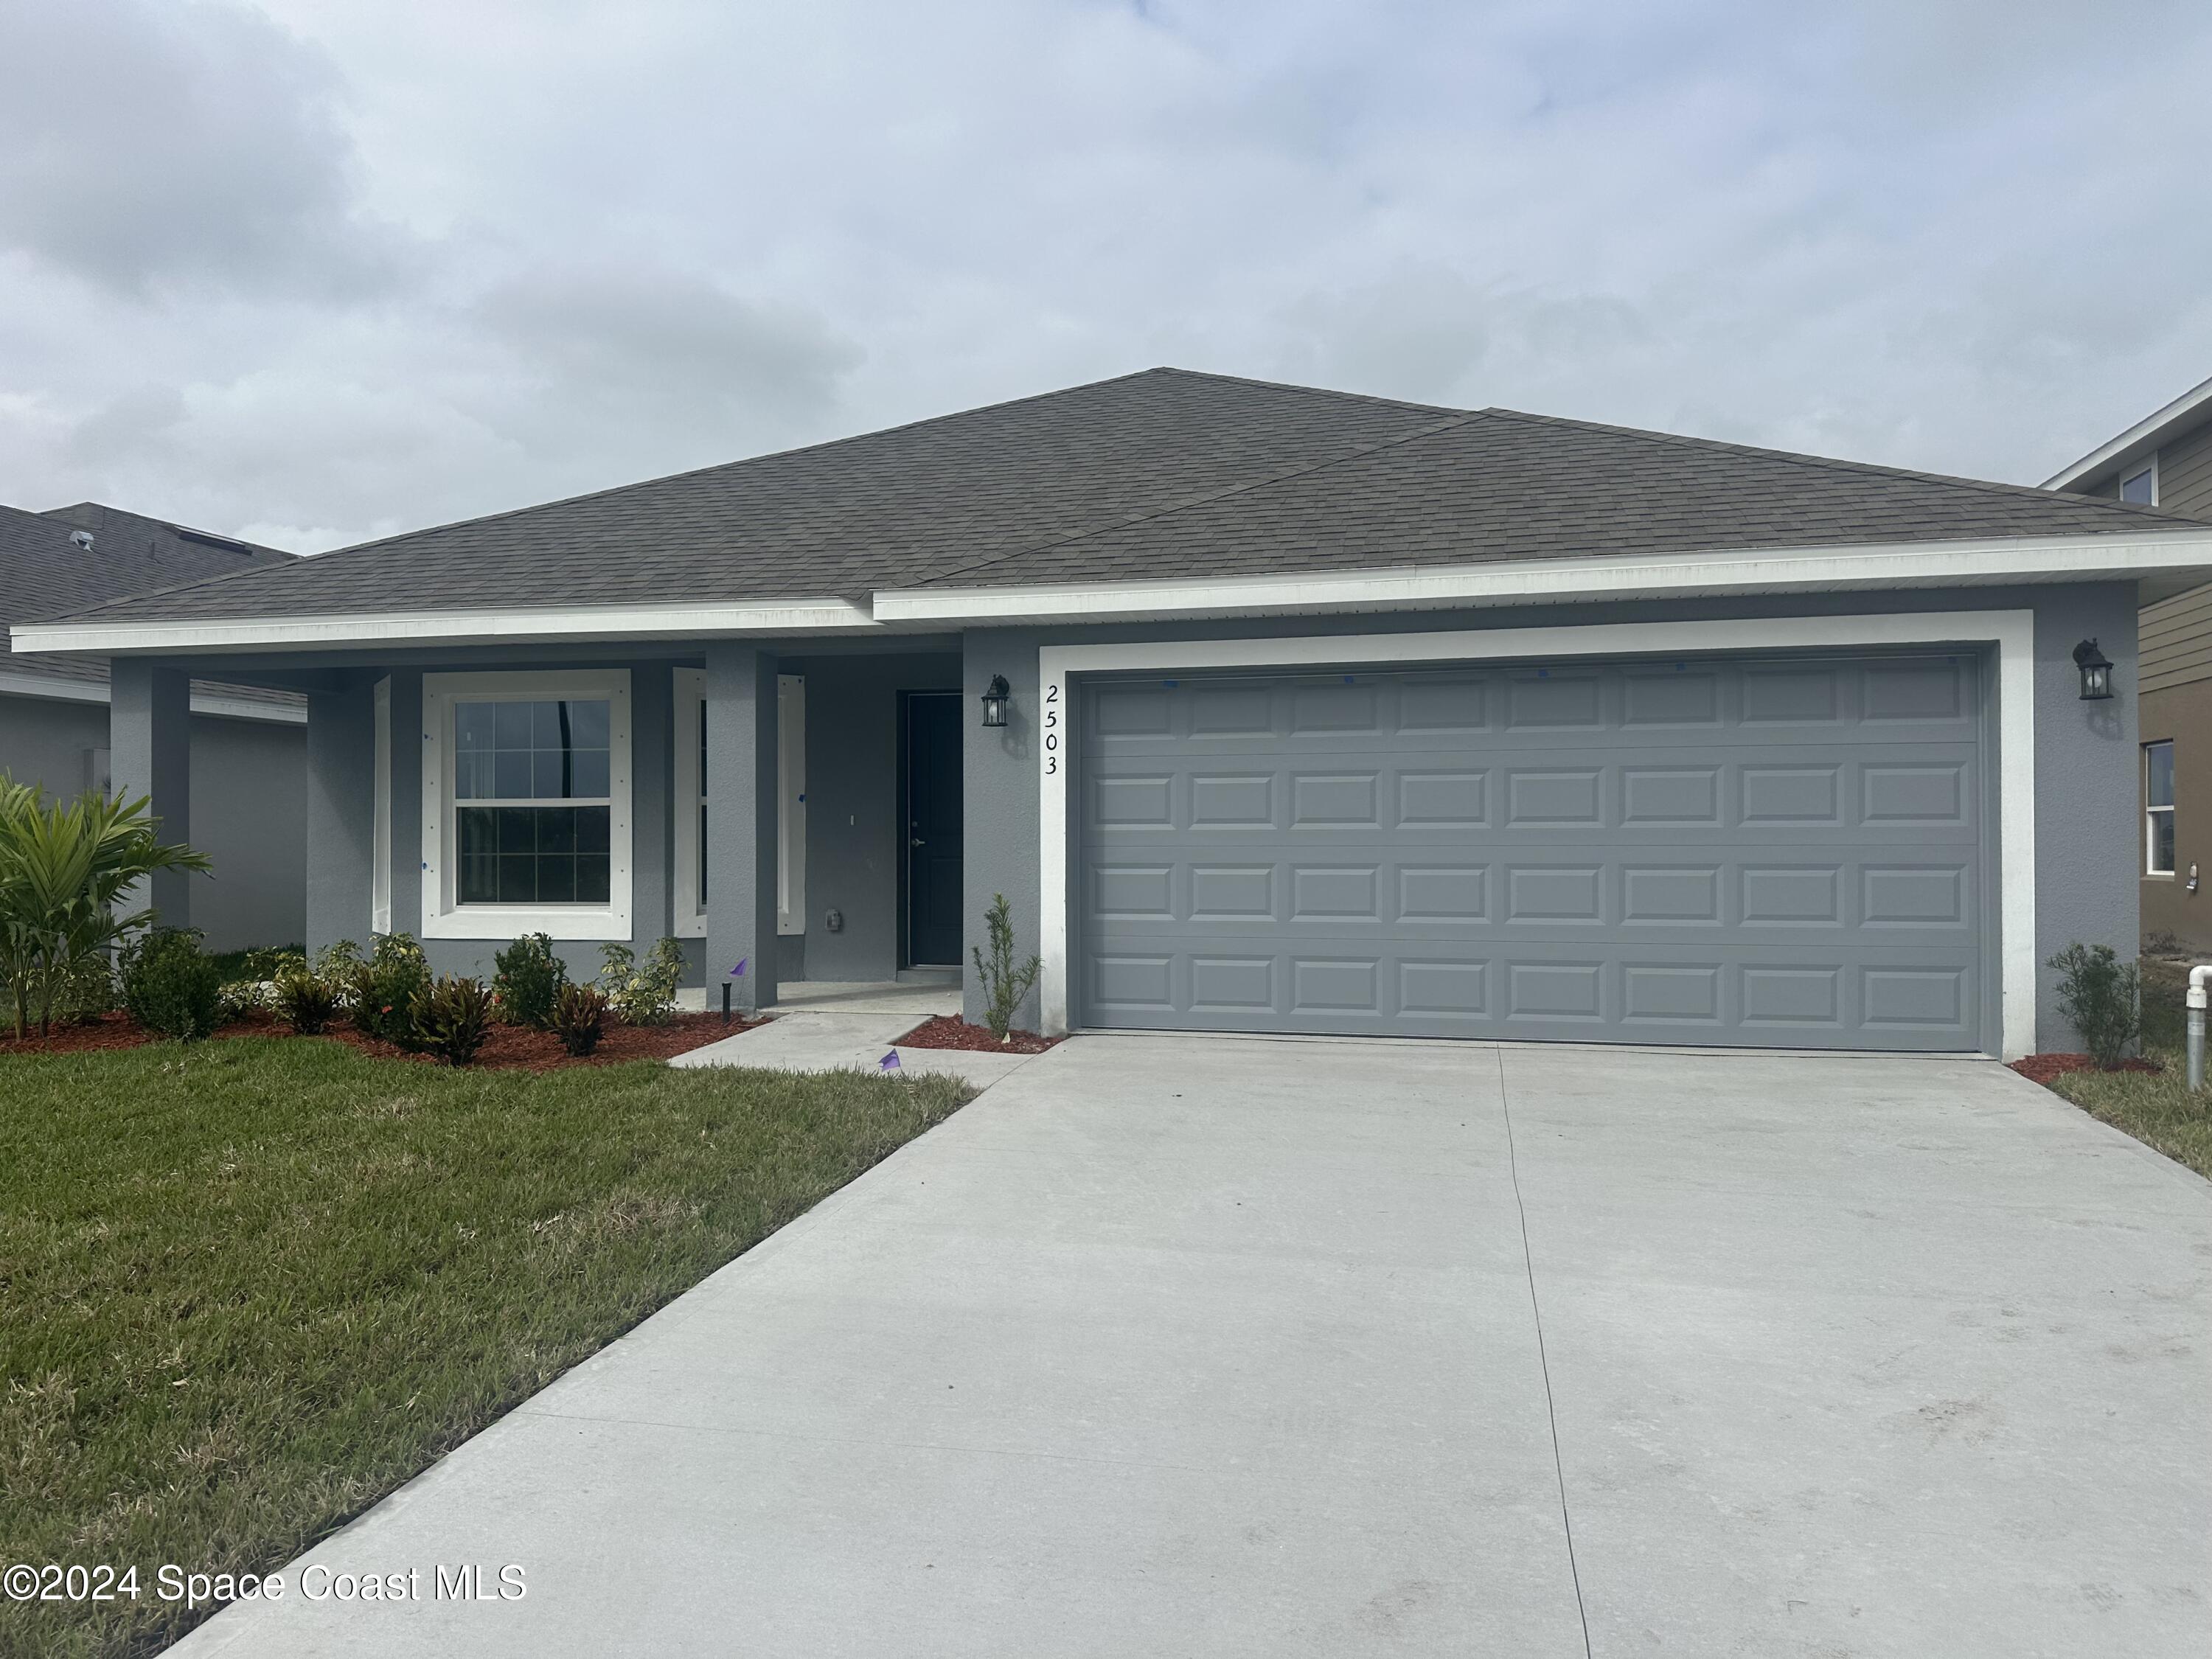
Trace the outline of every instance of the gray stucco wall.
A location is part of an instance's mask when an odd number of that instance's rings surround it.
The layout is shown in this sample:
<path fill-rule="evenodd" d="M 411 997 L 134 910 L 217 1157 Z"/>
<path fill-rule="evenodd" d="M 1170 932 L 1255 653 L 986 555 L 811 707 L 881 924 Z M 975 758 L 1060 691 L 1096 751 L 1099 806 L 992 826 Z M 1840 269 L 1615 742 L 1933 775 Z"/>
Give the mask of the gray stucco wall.
<path fill-rule="evenodd" d="M 899 872 L 904 842 L 899 815 L 898 702 L 902 692 L 955 690 L 962 684 L 962 660 L 955 656 L 916 653 L 787 659 L 780 670 L 806 678 L 807 905 L 803 962 L 809 976 L 825 981 L 889 981 L 899 967 Z M 823 917 L 833 908 L 843 915 L 842 931 L 829 933 Z M 976 849 L 969 842 L 969 867 L 973 868 Z"/>
<path fill-rule="evenodd" d="M 296 943 L 304 937 L 307 850 L 306 731 L 300 725 L 195 714 L 188 721 L 191 776 L 186 839 L 214 860 L 213 874 L 186 884 L 189 919 L 215 950 Z M 43 787 L 50 795 L 74 796 L 93 781 L 87 769 L 87 751 L 111 749 L 110 711 L 107 703 L 0 695 L 0 772 Z"/>
<path fill-rule="evenodd" d="M 1138 640 L 1277 637 L 1729 617 L 2030 608 L 2036 615 L 2037 961 L 2040 963 L 2072 940 L 2106 944 L 2132 957 L 2138 936 L 2136 872 L 2136 594 L 2132 584 L 2109 584 L 1784 597 L 1700 603 L 1629 602 L 1600 606 L 1540 606 L 1454 612 L 972 631 L 964 637 L 964 690 L 977 697 L 993 672 L 1006 675 L 1015 696 L 1010 726 L 997 732 L 970 726 L 967 747 L 967 922 L 970 944 L 981 942 L 983 915 L 996 891 L 1009 896 L 1022 953 L 1036 951 L 1039 936 L 1037 736 L 1038 648 L 1044 645 Z M 2082 703 L 2070 651 L 2083 635 L 2096 635 L 2114 664 L 2120 696 L 2106 703 Z M 2045 968 L 2038 1012 L 2039 1048 L 2079 1046 L 2056 1012 L 2052 975 Z M 981 1018 L 984 996 L 971 971 L 964 998 L 968 1018 Z M 1033 997 L 1018 1018 L 1033 1026 L 1038 1012 Z"/>

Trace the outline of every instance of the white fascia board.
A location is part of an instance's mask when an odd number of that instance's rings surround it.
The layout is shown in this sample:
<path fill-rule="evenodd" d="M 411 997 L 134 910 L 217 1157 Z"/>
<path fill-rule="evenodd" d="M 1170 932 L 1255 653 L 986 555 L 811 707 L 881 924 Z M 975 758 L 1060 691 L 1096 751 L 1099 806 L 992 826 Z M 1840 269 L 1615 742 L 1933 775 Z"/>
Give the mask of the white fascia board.
<path fill-rule="evenodd" d="M 237 650 L 303 650 L 359 644 L 428 645 L 718 637 L 732 635 L 881 631 L 867 611 L 848 601 L 822 598 L 765 605 L 699 604 L 322 615 L 304 617 L 103 623 L 94 619 L 16 624 L 11 631 L 17 650 L 118 654 L 174 654 Z"/>
<path fill-rule="evenodd" d="M 0 672 L 0 693 L 47 700 L 106 704 L 111 701 L 110 689 L 106 683 L 68 680 L 19 672 Z M 279 723 L 304 725 L 308 718 L 304 705 L 272 704 L 222 694 L 193 691 L 189 704 L 193 714 Z"/>
<path fill-rule="evenodd" d="M 2178 428 L 2212 412 L 2212 379 L 2208 380 L 2045 481 L 2041 488 L 2054 491 L 2068 490 L 2110 470 L 2115 471 L 2156 447 Z"/>
<path fill-rule="evenodd" d="M 1143 620 L 1238 615 L 1279 615 L 1791 592 L 1834 592 L 2088 580 L 2129 580 L 2169 571 L 2197 569 L 2212 577 L 2212 532 L 2179 529 L 2127 537 L 2082 537 L 1709 553 L 1657 558 L 1639 556 L 1249 578 L 1173 580 L 1135 583 L 886 591 L 875 595 L 875 615 L 884 624 L 970 624 Z"/>

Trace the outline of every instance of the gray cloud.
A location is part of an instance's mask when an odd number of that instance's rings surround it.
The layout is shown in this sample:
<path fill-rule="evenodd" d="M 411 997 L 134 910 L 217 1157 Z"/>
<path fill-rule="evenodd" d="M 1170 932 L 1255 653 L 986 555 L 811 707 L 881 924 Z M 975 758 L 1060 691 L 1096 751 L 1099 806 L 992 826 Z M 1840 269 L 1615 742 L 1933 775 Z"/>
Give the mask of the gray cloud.
<path fill-rule="evenodd" d="M 1400 0 L 1348 10 L 1329 0 L 758 4 L 590 0 L 522 10 L 353 0 L 28 7 L 0 0 L 0 499 L 40 506 L 90 495 L 308 547 L 506 507 L 1165 362 L 1435 401 L 1508 405 L 2020 480 L 2035 480 L 2212 370 L 2212 238 L 2196 129 L 2212 61 L 2212 15 L 2172 0 L 2122 0 L 2098 14 L 2099 47 L 2056 0 L 1876 0 L 1811 12 L 1738 0 L 1568 0 L 1536 9 Z"/>
<path fill-rule="evenodd" d="M 204 283 L 261 295 L 293 287 L 343 295 L 374 286 L 387 276 L 397 249 L 356 218 L 350 147 L 330 107 L 340 80 L 327 59 L 255 11 L 229 5 L 140 0 L 75 0 L 57 6 L 32 3 L 0 5 L 0 244 L 128 294 Z"/>

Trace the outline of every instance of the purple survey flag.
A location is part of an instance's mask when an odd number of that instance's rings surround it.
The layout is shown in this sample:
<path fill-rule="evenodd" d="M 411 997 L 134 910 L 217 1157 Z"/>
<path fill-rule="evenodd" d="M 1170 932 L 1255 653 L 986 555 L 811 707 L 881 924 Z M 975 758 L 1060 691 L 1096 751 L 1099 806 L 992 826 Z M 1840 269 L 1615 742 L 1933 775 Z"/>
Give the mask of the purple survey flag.
<path fill-rule="evenodd" d="M 879 1069 L 884 1071 L 901 1069 L 901 1062 L 895 1048 L 886 1054 L 879 1062 Z"/>
<path fill-rule="evenodd" d="M 730 971 L 729 977 L 733 978 L 741 977 L 744 975 L 749 957 L 740 959 Z"/>

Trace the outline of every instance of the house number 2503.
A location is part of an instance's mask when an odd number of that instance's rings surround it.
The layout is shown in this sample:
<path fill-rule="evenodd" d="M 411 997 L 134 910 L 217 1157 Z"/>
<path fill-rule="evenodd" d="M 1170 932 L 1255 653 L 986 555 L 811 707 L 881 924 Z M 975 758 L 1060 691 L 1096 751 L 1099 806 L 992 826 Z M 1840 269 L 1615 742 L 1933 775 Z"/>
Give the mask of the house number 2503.
<path fill-rule="evenodd" d="M 1058 773 L 1060 744 L 1060 685 L 1054 682 L 1044 687 L 1043 734 L 1042 742 L 1044 775 L 1054 776 Z"/>

